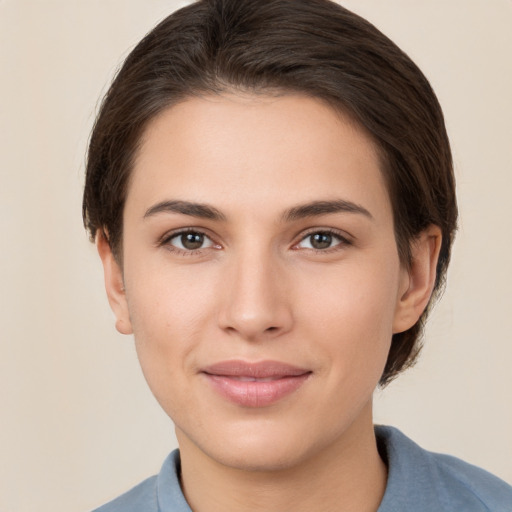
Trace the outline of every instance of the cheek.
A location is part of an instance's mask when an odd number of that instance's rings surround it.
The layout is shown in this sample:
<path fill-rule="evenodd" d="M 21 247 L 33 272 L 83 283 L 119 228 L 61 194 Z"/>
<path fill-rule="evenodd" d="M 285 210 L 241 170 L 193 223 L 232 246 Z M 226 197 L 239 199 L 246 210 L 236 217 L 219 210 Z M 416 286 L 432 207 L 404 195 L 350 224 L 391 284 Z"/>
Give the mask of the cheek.
<path fill-rule="evenodd" d="M 378 379 L 387 358 L 392 336 L 398 284 L 399 264 L 390 258 L 383 258 L 389 265 L 381 265 L 378 260 L 364 265 L 349 265 L 329 274 L 309 276 L 300 295 L 306 298 L 302 302 L 302 318 L 309 331 L 308 337 L 316 339 L 320 347 L 329 352 L 329 357 L 337 362 L 339 372 L 350 373 L 356 379 L 369 373 L 377 374 Z"/>
<path fill-rule="evenodd" d="M 397 259 L 382 254 L 382 257 L 343 262 L 328 270 L 321 268 L 314 272 L 303 272 L 301 290 L 298 294 L 305 298 L 304 303 L 316 315 L 326 317 L 326 324 L 336 324 L 336 319 L 351 324 L 361 324 L 361 328 L 368 329 L 375 328 L 379 330 L 393 317 L 396 305 L 396 298 L 398 294 L 400 269 Z"/>
<path fill-rule="evenodd" d="M 215 302 L 215 288 L 203 278 L 175 271 L 170 272 L 162 265 L 158 270 L 152 269 L 141 272 L 126 272 L 126 287 L 129 311 L 134 335 L 137 354 L 144 374 L 149 385 L 156 397 L 160 402 L 160 389 L 166 389 L 170 383 L 192 369 L 190 362 L 195 349 L 200 345 L 201 340 L 210 328 L 209 320 L 212 316 L 212 308 Z"/>
<path fill-rule="evenodd" d="M 182 333 L 185 339 L 189 330 L 200 325 L 203 314 L 207 309 L 211 309 L 215 296 L 214 276 L 211 272 L 199 271 L 196 266 L 185 266 L 181 268 L 169 265 L 164 256 L 156 259 L 154 264 L 126 266 L 125 279 L 129 309 L 134 330 L 145 338 L 151 333 L 155 335 L 169 333 Z M 159 341 L 158 335 L 153 341 Z"/>

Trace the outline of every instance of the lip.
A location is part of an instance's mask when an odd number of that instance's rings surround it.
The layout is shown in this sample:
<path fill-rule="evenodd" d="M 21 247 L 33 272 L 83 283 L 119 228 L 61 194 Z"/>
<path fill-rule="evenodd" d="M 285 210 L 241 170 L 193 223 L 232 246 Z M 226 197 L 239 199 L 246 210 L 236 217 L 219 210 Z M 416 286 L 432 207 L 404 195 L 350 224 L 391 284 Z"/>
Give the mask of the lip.
<path fill-rule="evenodd" d="M 201 373 L 206 377 L 213 389 L 223 397 L 240 406 L 255 408 L 269 406 L 298 390 L 312 374 L 311 370 L 298 367 L 277 361 L 248 362 L 239 360 L 232 360 L 216 363 L 202 369 Z"/>

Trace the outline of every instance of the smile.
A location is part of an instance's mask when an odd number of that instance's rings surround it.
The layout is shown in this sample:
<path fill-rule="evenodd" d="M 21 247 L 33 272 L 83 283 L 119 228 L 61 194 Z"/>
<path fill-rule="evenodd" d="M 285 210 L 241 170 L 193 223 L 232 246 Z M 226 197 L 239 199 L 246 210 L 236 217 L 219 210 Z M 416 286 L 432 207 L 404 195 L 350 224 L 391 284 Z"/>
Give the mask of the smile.
<path fill-rule="evenodd" d="M 275 361 L 266 361 L 255 363 L 249 363 L 242 361 L 227 361 L 218 363 L 203 369 L 201 373 L 205 376 L 213 390 L 223 398 L 237 405 L 251 408 L 264 407 L 271 405 L 277 402 L 298 390 L 311 376 L 311 371 Z"/>

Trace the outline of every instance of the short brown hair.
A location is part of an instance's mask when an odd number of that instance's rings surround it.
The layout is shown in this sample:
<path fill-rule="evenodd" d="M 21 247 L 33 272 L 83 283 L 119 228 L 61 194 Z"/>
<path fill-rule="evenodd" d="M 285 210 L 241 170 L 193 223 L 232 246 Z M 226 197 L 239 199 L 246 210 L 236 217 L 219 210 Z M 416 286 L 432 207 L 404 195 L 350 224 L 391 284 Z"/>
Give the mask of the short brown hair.
<path fill-rule="evenodd" d="M 438 265 L 434 295 L 438 294 L 443 285 L 456 226 L 457 211 L 451 153 L 440 105 L 425 76 L 403 51 L 366 20 L 328 0 L 200 0 L 163 19 L 130 53 L 105 96 L 90 139 L 83 204 L 84 223 L 93 240 L 98 230 L 107 234 L 113 252 L 120 258 L 122 251 L 122 217 L 132 166 L 141 136 L 149 121 L 166 108 L 191 96 L 240 90 L 258 93 L 297 92 L 326 101 L 335 108 L 349 114 L 370 134 L 379 150 L 393 210 L 397 245 L 402 265 L 410 264 L 410 243 L 428 226 L 434 224 L 442 229 L 442 244 Z M 405 368 L 413 363 L 419 351 L 422 328 L 427 314 L 426 310 L 416 325 L 402 333 L 395 334 L 380 385 L 384 385 Z"/>

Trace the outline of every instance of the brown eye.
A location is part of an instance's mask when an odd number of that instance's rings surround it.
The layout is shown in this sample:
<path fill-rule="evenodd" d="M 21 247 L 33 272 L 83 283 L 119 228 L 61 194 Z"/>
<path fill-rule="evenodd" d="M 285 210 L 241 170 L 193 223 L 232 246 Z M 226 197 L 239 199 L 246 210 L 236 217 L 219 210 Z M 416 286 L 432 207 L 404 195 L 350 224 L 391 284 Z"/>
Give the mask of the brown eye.
<path fill-rule="evenodd" d="M 213 245 L 212 240 L 203 233 L 194 231 L 188 231 L 184 232 L 178 233 L 169 238 L 167 243 L 171 246 L 182 251 L 192 251 L 212 247 Z"/>
<path fill-rule="evenodd" d="M 326 249 L 332 246 L 333 238 L 331 234 L 325 233 L 317 233 L 310 235 L 310 242 L 311 246 L 315 249 Z"/>
<path fill-rule="evenodd" d="M 310 249 L 320 251 L 324 251 L 329 249 L 333 249 L 337 247 L 341 248 L 344 246 L 351 245 L 349 241 L 341 235 L 330 231 L 317 231 L 315 232 L 311 232 L 303 238 L 296 247 L 300 249 Z"/>
<path fill-rule="evenodd" d="M 180 236 L 182 246 L 186 249 L 191 250 L 199 249 L 203 245 L 204 241 L 204 235 L 197 233 L 187 233 Z"/>

